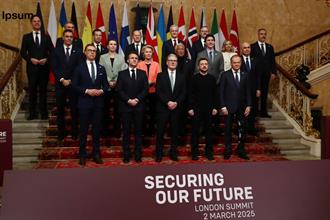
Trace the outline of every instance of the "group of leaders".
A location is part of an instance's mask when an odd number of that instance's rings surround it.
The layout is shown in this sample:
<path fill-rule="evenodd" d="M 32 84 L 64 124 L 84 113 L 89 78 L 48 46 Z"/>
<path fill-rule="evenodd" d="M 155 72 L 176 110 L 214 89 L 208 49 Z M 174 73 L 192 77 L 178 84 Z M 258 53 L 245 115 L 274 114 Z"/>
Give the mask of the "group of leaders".
<path fill-rule="evenodd" d="M 225 41 L 222 52 L 215 50 L 215 39 L 206 26 L 201 28 L 199 40 L 194 43 L 190 51 L 191 59 L 188 58 L 184 43 L 178 39 L 178 26 L 172 25 L 170 29 L 171 38 L 163 43 L 161 65 L 153 60 L 154 47 L 141 43 L 141 33 L 133 30 L 132 43 L 125 49 L 125 57 L 117 53 L 117 42 L 109 39 L 107 48 L 101 45 L 102 31 L 97 29 L 93 31 L 93 41 L 83 48 L 81 39 L 74 37 L 74 23 L 68 22 L 64 27 L 63 38 L 58 38 L 54 49 L 49 36 L 41 33 L 41 19 L 35 14 L 31 19 L 32 32 L 24 35 L 22 40 L 21 55 L 26 61 L 27 67 L 29 98 L 29 110 L 28 121 L 37 118 L 39 112 L 42 119 L 48 119 L 47 98 L 47 87 L 50 69 L 54 72 L 55 80 L 58 138 L 60 144 L 68 134 L 65 124 L 65 108 L 69 106 L 71 117 L 71 139 L 79 139 L 79 164 L 85 166 L 87 158 L 86 146 L 88 129 L 92 125 L 93 148 L 92 155 L 93 161 L 99 164 L 103 163 L 100 152 L 100 135 L 122 134 L 123 162 L 127 163 L 131 160 L 130 139 L 131 127 L 134 127 L 135 144 L 134 151 L 134 158 L 137 163 L 142 162 L 142 139 L 143 131 L 150 135 L 156 130 L 156 150 L 155 161 L 162 162 L 165 130 L 169 124 L 168 132 L 171 138 L 170 157 L 172 161 L 178 161 L 178 136 L 184 132 L 187 115 L 191 117 L 191 160 L 199 160 L 198 142 L 202 126 L 205 137 L 205 157 L 209 160 L 214 160 L 212 137 L 214 129 L 220 126 L 220 114 L 225 116 L 225 125 L 224 134 L 225 144 L 224 159 L 229 160 L 232 154 L 232 123 L 237 120 L 238 134 L 237 156 L 244 159 L 249 159 L 244 147 L 246 132 L 256 136 L 255 118 L 258 113 L 260 117 L 271 117 L 267 111 L 267 98 L 269 81 L 276 76 L 274 48 L 266 42 L 267 31 L 262 28 L 258 30 L 258 40 L 251 45 L 245 42 L 241 45 L 241 56 L 236 53 L 230 41 Z M 110 116 L 109 111 L 111 105 L 113 110 L 112 131 L 109 131 Z M 78 135 L 78 123 L 80 126 Z"/>

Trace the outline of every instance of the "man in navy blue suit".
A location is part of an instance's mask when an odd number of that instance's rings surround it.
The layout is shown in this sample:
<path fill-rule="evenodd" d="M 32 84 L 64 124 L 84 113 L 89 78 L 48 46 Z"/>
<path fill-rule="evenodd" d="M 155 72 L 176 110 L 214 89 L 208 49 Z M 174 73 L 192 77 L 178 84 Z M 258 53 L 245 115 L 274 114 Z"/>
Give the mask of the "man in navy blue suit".
<path fill-rule="evenodd" d="M 96 55 L 96 47 L 92 44 L 88 44 L 85 48 L 84 53 L 86 57 L 86 62 L 81 63 L 80 65 L 76 67 L 72 80 L 72 85 L 75 91 L 78 95 L 78 101 L 77 105 L 79 112 L 80 132 L 79 145 L 80 143 L 79 154 L 79 164 L 83 166 L 86 164 L 86 156 L 87 158 L 86 147 L 87 137 L 89 125 L 92 124 L 93 148 L 92 157 L 93 155 L 93 161 L 99 164 L 103 163 L 100 153 L 100 141 L 101 119 L 103 111 L 104 101 L 104 93 L 108 90 L 109 86 L 105 69 L 102 65 L 100 65 L 95 61 Z"/>
<path fill-rule="evenodd" d="M 66 137 L 67 133 L 65 126 L 65 108 L 67 101 L 67 97 L 69 100 L 69 105 L 71 113 L 71 117 L 72 139 L 77 139 L 77 99 L 76 95 L 72 90 L 71 80 L 75 67 L 85 60 L 82 51 L 77 45 L 73 44 L 73 32 L 70 30 L 65 30 L 63 33 L 63 44 L 55 48 L 52 55 L 51 65 L 54 72 L 55 77 L 56 81 L 55 85 L 56 91 L 57 120 L 58 132 L 58 140 L 61 142 Z"/>
<path fill-rule="evenodd" d="M 135 133 L 135 161 L 139 163 L 142 161 L 142 130 L 143 116 L 145 105 L 144 101 L 147 94 L 149 86 L 147 76 L 145 71 L 136 68 L 138 61 L 138 55 L 136 51 L 131 51 L 128 55 L 128 59 L 127 61 L 129 66 L 128 69 L 119 72 L 117 80 L 116 88 L 119 98 L 118 105 L 118 109 L 122 116 L 123 138 L 122 144 L 123 146 L 123 162 L 127 164 L 130 160 L 130 151 L 129 147 L 130 133 L 131 125 L 134 125 Z"/>
<path fill-rule="evenodd" d="M 219 90 L 220 94 L 220 105 L 222 113 L 226 116 L 225 123 L 225 146 L 224 159 L 229 160 L 232 153 L 231 138 L 232 140 L 232 125 L 235 118 L 237 119 L 238 131 L 238 143 L 237 152 L 239 157 L 248 160 L 249 158 L 246 153 L 244 148 L 246 133 L 246 119 L 250 112 L 251 106 L 252 105 L 251 98 L 251 92 L 248 78 L 248 74 L 240 70 L 241 66 L 241 57 L 235 54 L 231 59 L 231 63 L 232 69 L 228 70 L 221 75 L 220 82 Z"/>

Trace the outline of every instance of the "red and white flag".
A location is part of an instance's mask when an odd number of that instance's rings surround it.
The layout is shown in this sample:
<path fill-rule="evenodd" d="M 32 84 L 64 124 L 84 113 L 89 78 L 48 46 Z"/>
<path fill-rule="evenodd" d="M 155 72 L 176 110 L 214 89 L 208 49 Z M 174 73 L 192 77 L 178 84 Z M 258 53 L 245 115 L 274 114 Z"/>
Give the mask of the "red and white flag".
<path fill-rule="evenodd" d="M 47 31 L 48 34 L 51 39 L 54 48 L 56 46 L 57 34 L 57 26 L 56 13 L 54 3 L 54 1 L 52 0 L 51 3 L 49 14 L 48 24 Z M 55 83 L 55 78 L 52 70 L 50 71 L 49 80 L 52 85 L 56 84 Z"/>
<path fill-rule="evenodd" d="M 102 32 L 102 39 L 101 41 L 102 45 L 106 47 L 107 46 L 107 42 L 105 28 L 103 18 L 102 11 L 100 3 L 98 5 L 98 10 L 97 15 L 96 24 L 95 28 L 98 29 L 100 29 Z"/>
<path fill-rule="evenodd" d="M 155 48 L 154 49 L 153 60 L 157 62 L 159 61 L 158 56 L 157 49 L 158 43 L 157 45 L 157 40 L 155 32 L 155 24 L 154 17 L 153 13 L 152 4 L 150 4 L 148 15 L 147 27 L 146 34 L 145 44 L 150 45 Z"/>
<path fill-rule="evenodd" d="M 231 28 L 230 33 L 230 40 L 232 43 L 235 50 L 235 52 L 239 54 L 240 53 L 239 36 L 237 20 L 235 8 L 234 10 L 232 20 Z"/>
<path fill-rule="evenodd" d="M 197 31 L 195 17 L 194 12 L 194 8 L 192 8 L 190 20 L 188 35 L 188 42 L 190 47 L 192 47 L 193 43 L 197 41 L 198 40 L 198 36 Z"/>
<path fill-rule="evenodd" d="M 224 9 L 222 9 L 222 12 L 220 22 L 220 34 L 219 38 L 220 42 L 220 46 L 222 49 L 223 44 L 225 40 L 228 40 L 228 34 L 226 18 Z"/>
<path fill-rule="evenodd" d="M 186 39 L 187 41 L 185 22 L 183 8 L 182 4 L 181 6 L 180 12 L 179 16 L 178 25 L 178 39 L 182 41 L 186 44 Z"/>

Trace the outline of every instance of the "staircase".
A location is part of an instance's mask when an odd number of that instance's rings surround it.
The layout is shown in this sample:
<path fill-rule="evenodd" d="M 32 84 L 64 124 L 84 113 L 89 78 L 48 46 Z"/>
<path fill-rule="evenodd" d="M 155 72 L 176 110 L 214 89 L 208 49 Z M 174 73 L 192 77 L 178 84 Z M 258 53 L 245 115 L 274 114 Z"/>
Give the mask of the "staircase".
<path fill-rule="evenodd" d="M 294 128 L 287 120 L 282 114 L 279 110 L 277 110 L 271 103 L 269 113 L 273 118 L 260 118 L 259 122 L 264 125 L 265 131 L 271 135 L 274 143 L 280 150 L 282 155 L 291 160 L 316 160 L 320 158 L 310 155 L 310 147 L 301 143 L 301 136 L 296 132 Z"/>
<path fill-rule="evenodd" d="M 38 119 L 32 120 L 27 120 L 28 112 L 28 94 L 24 98 L 20 108 L 13 122 L 13 168 L 21 170 L 30 169 L 34 168 L 38 160 L 38 156 L 41 149 L 42 149 L 43 143 L 49 123 L 48 120 L 42 120 Z M 54 92 L 54 88 L 50 88 L 48 92 L 48 107 L 53 108 L 55 101 L 53 94 Z"/>

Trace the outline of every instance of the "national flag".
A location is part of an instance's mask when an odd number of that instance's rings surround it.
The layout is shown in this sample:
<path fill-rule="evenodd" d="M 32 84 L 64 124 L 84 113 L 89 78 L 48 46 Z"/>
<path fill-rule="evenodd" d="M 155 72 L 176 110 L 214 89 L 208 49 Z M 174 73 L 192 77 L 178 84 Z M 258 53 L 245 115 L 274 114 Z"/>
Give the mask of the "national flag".
<path fill-rule="evenodd" d="M 117 43 L 118 46 L 118 35 L 117 31 L 116 18 L 114 8 L 114 4 L 112 3 L 111 5 L 109 19 L 109 31 L 108 40 L 115 40 Z M 117 53 L 119 48 L 117 45 Z"/>
<path fill-rule="evenodd" d="M 102 32 L 102 39 L 101 41 L 102 45 L 106 47 L 107 45 L 107 41 L 106 36 L 104 23 L 102 11 L 100 2 L 98 5 L 98 9 L 96 23 L 95 28 L 101 30 Z"/>
<path fill-rule="evenodd" d="M 207 26 L 206 23 L 206 19 L 205 8 L 202 8 L 201 16 L 200 25 L 200 29 L 205 26 Z"/>
<path fill-rule="evenodd" d="M 188 53 L 188 57 L 191 58 L 191 54 L 190 51 L 194 42 L 196 42 L 198 40 L 198 36 L 197 31 L 195 17 L 194 12 L 194 8 L 192 8 L 191 14 L 189 27 L 188 34 L 188 41 L 187 45 L 188 47 L 187 49 Z"/>
<path fill-rule="evenodd" d="M 186 43 L 186 32 L 185 21 L 183 9 L 183 6 L 181 5 L 179 16 L 178 25 L 178 39 L 184 42 L 185 45 Z"/>
<path fill-rule="evenodd" d="M 173 21 L 172 5 L 171 4 L 169 12 L 167 25 L 166 32 L 166 36 L 167 40 L 171 38 L 170 31 L 170 27 L 174 24 Z"/>
<path fill-rule="evenodd" d="M 78 26 L 76 13 L 75 4 L 73 0 L 72 2 L 71 18 L 71 21 L 74 25 L 75 26 L 74 33 L 74 38 L 77 39 L 79 38 L 79 35 Z"/>
<path fill-rule="evenodd" d="M 92 42 L 92 19 L 91 8 L 90 1 L 88 1 L 87 9 L 85 18 L 84 22 L 84 26 L 82 36 L 83 47 L 84 49 L 86 45 Z"/>
<path fill-rule="evenodd" d="M 234 10 L 232 20 L 231 28 L 230 33 L 230 41 L 232 42 L 235 52 L 239 54 L 240 53 L 239 36 L 238 31 L 238 27 L 236 13 L 235 8 Z"/>
<path fill-rule="evenodd" d="M 58 26 L 57 31 L 57 36 L 58 38 L 62 38 L 64 25 L 67 23 L 66 12 L 64 2 L 64 0 L 62 0 L 60 14 Z"/>
<path fill-rule="evenodd" d="M 50 8 L 48 21 L 47 32 L 51 40 L 54 48 L 56 46 L 57 34 L 57 28 L 56 13 L 55 9 L 54 2 L 55 1 L 51 0 L 51 3 Z M 56 84 L 55 83 L 55 78 L 52 70 L 50 71 L 49 80 L 52 85 Z"/>
<path fill-rule="evenodd" d="M 37 4 L 36 15 L 40 18 L 41 22 L 41 33 L 45 34 L 45 29 L 44 25 L 43 18 L 41 10 L 40 2 L 39 0 Z"/>
<path fill-rule="evenodd" d="M 166 36 L 165 21 L 164 14 L 163 5 L 160 6 L 160 11 L 158 19 L 157 30 L 157 41 L 158 57 L 160 66 L 161 66 L 162 56 L 162 48 L 163 44 L 166 40 Z"/>
<path fill-rule="evenodd" d="M 212 21 L 211 30 L 211 34 L 214 35 L 215 41 L 215 49 L 219 51 L 221 47 L 220 48 L 219 41 L 219 30 L 218 26 L 217 17 L 216 9 L 214 9 L 213 17 Z"/>
<path fill-rule="evenodd" d="M 128 22 L 128 18 L 126 6 L 126 0 L 124 3 L 123 15 L 122 22 L 120 41 L 120 45 L 119 52 L 121 55 L 124 55 L 124 52 L 126 48 L 126 46 L 130 44 L 131 42 L 129 28 Z"/>
<path fill-rule="evenodd" d="M 140 32 L 141 38 L 141 42 L 145 41 L 143 39 L 143 32 L 142 25 L 141 21 L 142 21 L 141 9 L 139 5 L 139 0 L 136 7 L 136 17 L 135 26 L 135 30 L 138 30 Z"/>
<path fill-rule="evenodd" d="M 152 46 L 152 47 L 156 48 L 157 46 L 157 41 L 155 33 L 155 25 L 153 11 L 152 4 L 150 4 L 148 15 L 147 28 L 146 32 L 146 36 L 145 43 Z M 153 56 L 153 60 L 157 62 L 159 61 L 157 50 L 155 50 Z"/>
<path fill-rule="evenodd" d="M 196 25 L 195 17 L 194 12 L 194 8 L 192 8 L 190 20 L 188 35 L 188 44 L 189 42 L 188 46 L 191 47 L 192 47 L 193 43 L 197 41 L 198 39 L 198 35 Z"/>
<path fill-rule="evenodd" d="M 222 9 L 222 13 L 220 21 L 220 46 L 222 47 L 225 40 L 228 40 L 228 36 L 227 25 L 225 13 L 224 9 Z"/>

